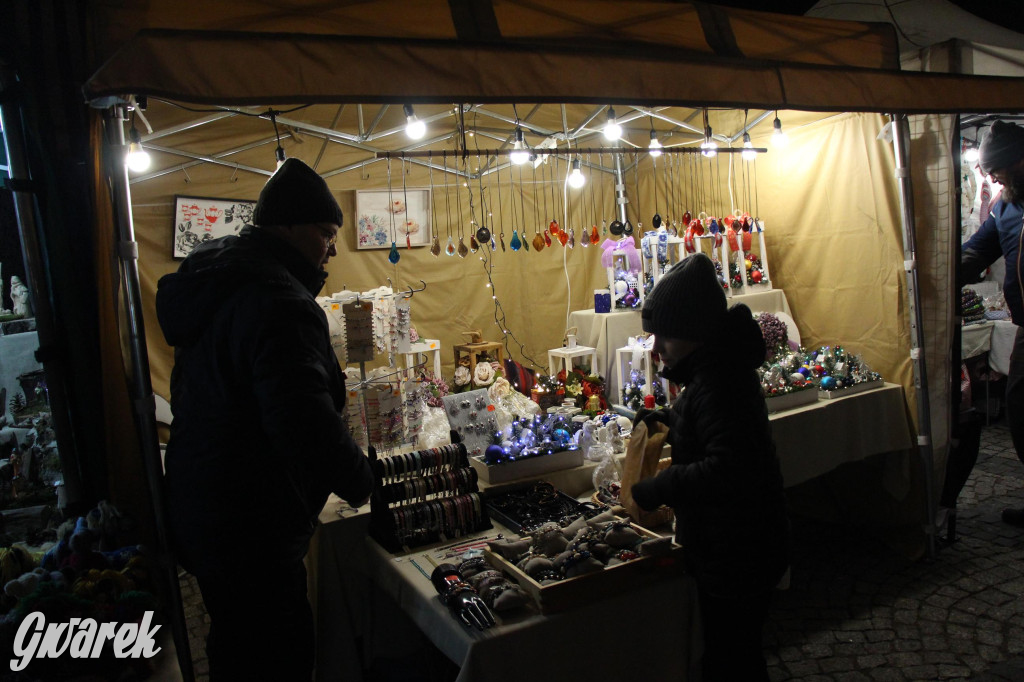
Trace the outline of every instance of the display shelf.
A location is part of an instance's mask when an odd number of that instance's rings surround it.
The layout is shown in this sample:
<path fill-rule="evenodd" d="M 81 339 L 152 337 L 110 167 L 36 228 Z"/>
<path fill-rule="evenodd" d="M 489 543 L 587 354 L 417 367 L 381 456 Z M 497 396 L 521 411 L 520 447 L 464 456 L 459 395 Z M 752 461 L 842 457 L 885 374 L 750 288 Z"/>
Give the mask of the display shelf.
<path fill-rule="evenodd" d="M 404 354 L 405 368 L 410 369 L 418 364 L 416 356 L 420 354 L 427 356 L 427 361 L 432 363 L 432 370 L 435 377 L 441 377 L 441 344 L 439 340 L 435 339 L 422 339 L 417 342 L 410 345 L 409 352 Z"/>
<path fill-rule="evenodd" d="M 766 397 L 765 401 L 769 413 L 781 411 L 816 402 L 819 398 L 818 391 L 811 388 L 776 396 Z"/>
<path fill-rule="evenodd" d="M 551 376 L 557 376 L 559 372 L 564 368 L 567 373 L 572 371 L 573 367 L 573 361 L 577 358 L 590 357 L 590 374 L 599 373 L 596 348 L 579 345 L 571 347 L 565 347 L 552 349 L 548 350 L 549 372 Z"/>
<path fill-rule="evenodd" d="M 549 454 L 539 455 L 491 465 L 487 464 L 483 456 L 470 457 L 469 462 L 476 471 L 480 479 L 491 485 L 538 477 L 551 472 L 574 468 L 583 465 L 583 452 L 577 449 L 559 451 Z"/>
<path fill-rule="evenodd" d="M 880 388 L 884 386 L 885 382 L 881 380 L 863 382 L 847 387 L 830 391 L 822 390 L 818 390 L 818 397 L 826 400 L 840 398 Z"/>
<path fill-rule="evenodd" d="M 653 582 L 678 577 L 683 550 L 681 546 L 671 543 L 664 554 L 653 556 L 644 556 L 593 572 L 543 585 L 535 580 L 515 565 L 489 549 L 484 550 L 485 557 L 490 564 L 507 575 L 534 599 L 542 614 L 555 613 L 590 604 L 595 601 L 617 595 L 641 585 L 648 585 Z M 637 533 L 646 538 L 654 539 L 660 536 L 640 526 L 629 524 Z"/>

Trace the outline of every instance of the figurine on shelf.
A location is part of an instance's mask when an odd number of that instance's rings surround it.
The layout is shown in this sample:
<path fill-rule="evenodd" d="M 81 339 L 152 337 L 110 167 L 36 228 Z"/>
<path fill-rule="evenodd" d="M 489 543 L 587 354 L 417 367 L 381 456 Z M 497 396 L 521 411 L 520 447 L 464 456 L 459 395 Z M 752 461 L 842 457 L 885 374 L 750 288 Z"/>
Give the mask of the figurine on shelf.
<path fill-rule="evenodd" d="M 12 311 L 16 316 L 23 317 L 31 317 L 31 305 L 27 286 L 16 275 L 11 277 L 10 294 L 12 301 Z"/>

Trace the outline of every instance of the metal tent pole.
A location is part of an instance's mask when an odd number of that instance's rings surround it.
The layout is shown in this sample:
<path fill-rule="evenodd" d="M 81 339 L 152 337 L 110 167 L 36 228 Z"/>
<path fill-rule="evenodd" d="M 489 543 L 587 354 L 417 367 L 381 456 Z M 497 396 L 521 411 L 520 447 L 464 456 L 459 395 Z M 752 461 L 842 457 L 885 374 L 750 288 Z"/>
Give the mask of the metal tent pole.
<path fill-rule="evenodd" d="M 911 344 L 910 355 L 913 362 L 915 387 L 917 396 L 918 433 L 917 440 L 918 450 L 924 470 L 927 519 L 925 525 L 929 558 L 935 555 L 935 521 L 937 509 L 933 486 L 934 472 L 934 456 L 931 438 L 930 402 L 929 397 L 919 284 L 919 273 L 916 261 L 915 215 L 909 157 L 909 124 L 905 113 L 891 116 L 896 167 L 895 173 L 899 186 L 904 253 L 904 269 L 906 273 L 907 292 L 911 327 Z"/>
<path fill-rule="evenodd" d="M 155 400 L 152 388 L 145 337 L 138 270 L 138 245 L 135 240 L 127 168 L 122 161 L 126 151 L 123 126 L 125 111 L 123 104 L 107 109 L 104 116 L 105 138 L 108 142 L 107 169 L 110 177 L 112 198 L 117 229 L 117 254 L 120 264 L 131 361 L 131 374 L 129 385 L 146 476 L 155 520 L 158 549 L 158 574 L 163 582 L 179 666 L 184 682 L 193 682 L 194 674 L 176 564 L 166 531 L 167 525 L 162 483 L 162 468 L 155 415 Z"/>

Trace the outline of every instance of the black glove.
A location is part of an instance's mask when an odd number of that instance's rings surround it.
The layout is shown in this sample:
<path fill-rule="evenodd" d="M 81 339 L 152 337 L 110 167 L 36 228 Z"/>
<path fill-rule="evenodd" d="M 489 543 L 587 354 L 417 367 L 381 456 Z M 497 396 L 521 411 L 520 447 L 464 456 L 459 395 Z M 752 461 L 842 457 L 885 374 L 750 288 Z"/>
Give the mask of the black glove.
<path fill-rule="evenodd" d="M 660 422 L 671 428 L 670 414 L 670 410 L 666 409 L 656 409 L 640 408 L 636 413 L 632 423 L 634 429 L 641 422 L 645 423 L 650 431 L 654 422 Z"/>
<path fill-rule="evenodd" d="M 634 500 L 640 508 L 646 511 L 653 511 L 662 505 L 658 498 L 655 482 L 655 478 L 651 477 L 640 481 L 632 486 L 631 490 L 631 494 Z"/>

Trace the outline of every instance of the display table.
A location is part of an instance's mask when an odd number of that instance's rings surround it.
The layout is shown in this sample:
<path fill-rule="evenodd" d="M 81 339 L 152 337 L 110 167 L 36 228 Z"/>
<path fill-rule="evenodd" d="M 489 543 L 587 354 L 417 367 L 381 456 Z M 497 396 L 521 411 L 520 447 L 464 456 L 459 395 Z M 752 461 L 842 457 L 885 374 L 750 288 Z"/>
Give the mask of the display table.
<path fill-rule="evenodd" d="M 997 320 L 968 325 L 961 329 L 961 355 L 964 360 L 988 353 L 988 364 L 991 369 L 1004 375 L 1008 375 L 1010 356 L 1018 327 L 1012 322 L 1008 320 Z"/>
<path fill-rule="evenodd" d="M 595 679 L 628 679 L 637 673 L 639 660 L 650 679 L 693 680 L 701 646 L 697 599 L 692 579 L 685 575 L 620 594 L 605 596 L 591 604 L 553 615 L 542 615 L 531 608 L 500 616 L 498 626 L 482 632 L 467 628 L 453 618 L 440 601 L 427 576 L 433 569 L 427 547 L 404 556 L 391 555 L 366 536 L 369 515 L 365 508 L 356 516 L 340 519 L 335 512 L 341 502 L 333 496 L 324 511 L 307 560 L 310 577 L 310 597 L 317 625 L 317 680 L 362 681 L 361 663 L 379 654 L 400 655 L 406 645 L 401 636 L 403 626 L 385 605 L 375 602 L 373 586 L 396 601 L 400 609 L 437 648 L 461 667 L 458 681 L 517 682 L 534 679 L 591 682 Z M 493 536 L 505 529 L 498 527 L 479 536 Z"/>
<path fill-rule="evenodd" d="M 643 333 L 639 309 L 606 313 L 596 313 L 593 309 L 570 312 L 568 326 L 578 328 L 577 336 L 579 343 L 595 348 L 597 356 L 597 366 L 606 380 L 606 398 L 610 404 L 620 402 L 621 383 L 615 371 L 616 350 L 627 345 L 629 337 Z M 743 302 L 754 312 L 782 312 L 791 316 L 790 306 L 782 289 L 775 289 L 742 295 L 736 295 L 729 299 L 729 306 Z"/>

